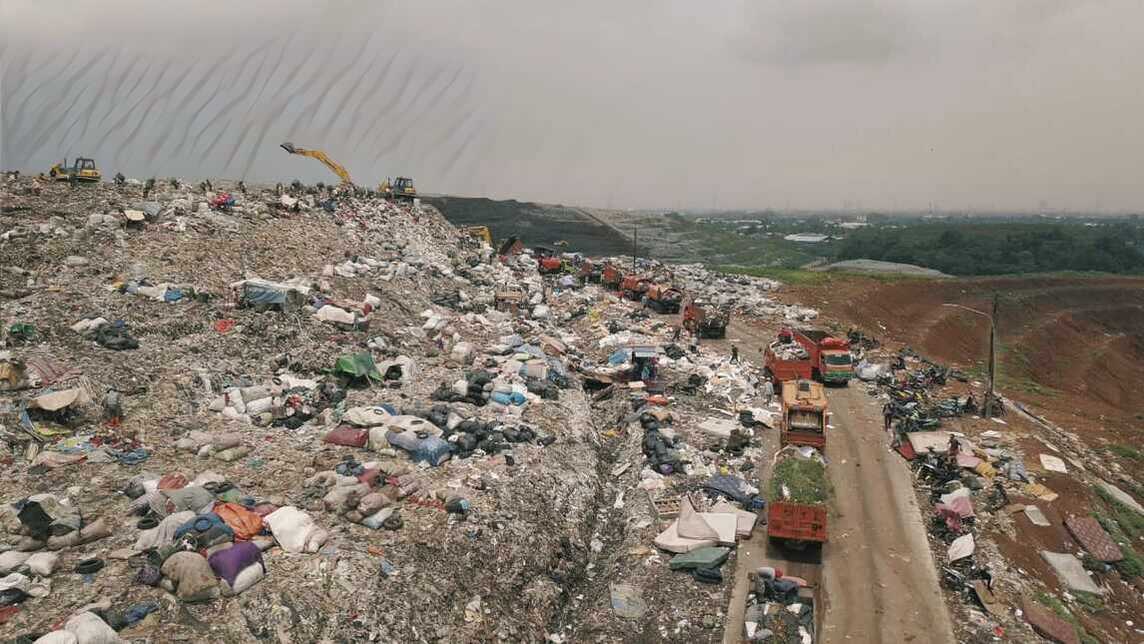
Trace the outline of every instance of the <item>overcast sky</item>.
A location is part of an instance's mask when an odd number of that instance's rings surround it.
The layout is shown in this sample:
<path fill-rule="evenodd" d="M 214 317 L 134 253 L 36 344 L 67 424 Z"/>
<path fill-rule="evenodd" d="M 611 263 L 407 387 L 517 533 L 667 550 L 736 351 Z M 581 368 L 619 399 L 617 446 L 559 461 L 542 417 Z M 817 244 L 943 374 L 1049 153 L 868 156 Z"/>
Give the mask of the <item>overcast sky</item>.
<path fill-rule="evenodd" d="M 0 153 L 0 167 L 40 171 L 63 156 L 93 155 L 107 174 L 241 178 L 258 181 L 330 179 L 318 162 L 288 155 L 277 147 L 283 141 L 324 150 L 347 166 L 357 183 L 371 186 L 384 176 L 411 175 L 422 191 L 612 207 L 818 207 L 992 209 L 1144 210 L 1144 4 L 1138 0 L 932 0 L 664 1 L 421 0 L 417 2 L 264 0 L 172 2 L 148 0 L 62 1 L 0 0 Z"/>

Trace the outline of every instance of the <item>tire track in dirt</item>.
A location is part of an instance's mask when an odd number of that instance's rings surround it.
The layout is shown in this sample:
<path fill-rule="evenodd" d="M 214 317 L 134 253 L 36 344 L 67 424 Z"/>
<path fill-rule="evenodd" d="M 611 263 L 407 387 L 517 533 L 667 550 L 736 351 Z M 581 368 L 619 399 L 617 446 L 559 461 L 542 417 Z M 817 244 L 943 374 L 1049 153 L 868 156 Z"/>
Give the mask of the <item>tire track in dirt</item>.
<path fill-rule="evenodd" d="M 868 398 L 858 382 L 852 387 L 827 390 L 832 414 L 827 449 L 830 476 L 834 489 L 829 532 L 830 540 L 824 552 L 822 573 L 826 608 L 820 642 L 954 642 L 951 621 L 940 590 L 921 515 L 913 495 L 912 477 L 904 463 L 887 449 L 876 404 Z"/>

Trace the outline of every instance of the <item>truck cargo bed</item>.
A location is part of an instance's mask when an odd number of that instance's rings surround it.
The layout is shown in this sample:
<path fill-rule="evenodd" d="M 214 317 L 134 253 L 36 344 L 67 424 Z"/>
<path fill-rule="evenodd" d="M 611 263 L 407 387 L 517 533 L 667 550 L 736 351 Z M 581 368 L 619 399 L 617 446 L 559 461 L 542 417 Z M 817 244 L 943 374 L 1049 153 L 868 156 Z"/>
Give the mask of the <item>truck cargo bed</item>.
<path fill-rule="evenodd" d="M 825 504 L 808 505 L 782 501 L 771 501 L 768 505 L 767 517 L 768 521 L 767 529 L 769 538 L 809 542 L 827 542 L 827 513 Z"/>

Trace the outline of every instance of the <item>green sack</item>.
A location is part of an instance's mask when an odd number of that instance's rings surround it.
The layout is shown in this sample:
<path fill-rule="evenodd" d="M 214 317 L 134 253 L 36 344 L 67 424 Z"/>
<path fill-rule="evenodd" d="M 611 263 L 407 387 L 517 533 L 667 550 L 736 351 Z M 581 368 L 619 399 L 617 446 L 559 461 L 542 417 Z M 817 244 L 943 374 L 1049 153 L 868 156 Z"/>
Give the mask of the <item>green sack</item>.
<path fill-rule="evenodd" d="M 334 368 L 336 374 L 348 376 L 355 379 L 365 378 L 371 381 L 381 382 L 383 379 L 370 353 L 364 352 L 356 354 L 345 355 L 338 358 Z"/>

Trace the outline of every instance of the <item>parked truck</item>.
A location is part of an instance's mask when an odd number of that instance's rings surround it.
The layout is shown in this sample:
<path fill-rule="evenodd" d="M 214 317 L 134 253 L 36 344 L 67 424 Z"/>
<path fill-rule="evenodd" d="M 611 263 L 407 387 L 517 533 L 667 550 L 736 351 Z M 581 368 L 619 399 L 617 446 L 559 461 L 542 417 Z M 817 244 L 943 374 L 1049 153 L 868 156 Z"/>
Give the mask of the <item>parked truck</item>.
<path fill-rule="evenodd" d="M 812 378 L 821 382 L 847 384 L 854 374 L 848 339 L 832 337 L 829 333 L 819 330 L 794 330 L 793 335 L 794 340 L 808 351 L 810 361 Z"/>
<path fill-rule="evenodd" d="M 623 280 L 623 274 L 618 267 L 608 262 L 604 267 L 601 273 L 600 283 L 605 289 L 618 290 Z"/>
<path fill-rule="evenodd" d="M 623 297 L 630 300 L 636 301 L 640 301 L 646 292 L 651 286 L 651 281 L 649 278 L 637 275 L 628 275 L 622 279 L 620 289 Z"/>
<path fill-rule="evenodd" d="M 690 333 L 696 333 L 703 338 L 725 338 L 731 312 L 727 308 L 719 307 L 698 298 L 692 298 L 683 307 L 681 326 Z"/>
<path fill-rule="evenodd" d="M 804 379 L 783 381 L 781 393 L 782 418 L 780 424 L 780 445 L 791 445 L 810 446 L 820 450 L 824 449 L 826 443 L 827 401 L 822 383 Z"/>
<path fill-rule="evenodd" d="M 783 327 L 780 331 L 775 341 L 771 342 L 764 350 L 764 376 L 773 382 L 777 391 L 781 391 L 781 383 L 787 381 L 809 379 L 813 376 L 813 370 L 809 353 L 802 345 L 794 340 L 793 332 L 788 328 Z"/>
<path fill-rule="evenodd" d="M 802 548 L 811 545 L 821 545 L 827 541 L 827 503 L 831 492 L 824 462 L 819 454 L 815 453 L 808 458 L 794 448 L 785 448 L 777 454 L 767 492 L 767 533 L 770 540 L 795 548 Z"/>
<path fill-rule="evenodd" d="M 683 296 L 682 290 L 672 287 L 657 284 L 649 287 L 645 293 L 645 305 L 658 313 L 679 313 Z"/>

